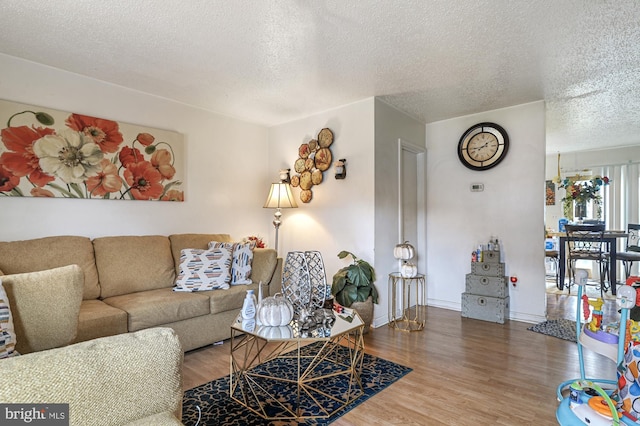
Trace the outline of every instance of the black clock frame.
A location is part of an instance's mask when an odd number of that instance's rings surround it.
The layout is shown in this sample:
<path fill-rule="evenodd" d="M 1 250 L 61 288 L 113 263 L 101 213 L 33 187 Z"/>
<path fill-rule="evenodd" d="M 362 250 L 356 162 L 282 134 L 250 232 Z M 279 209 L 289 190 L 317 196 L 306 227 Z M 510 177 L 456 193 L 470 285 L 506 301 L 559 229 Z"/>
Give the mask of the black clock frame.
<path fill-rule="evenodd" d="M 490 169 L 496 166 L 506 157 L 509 146 L 509 138 L 505 129 L 500 125 L 490 122 L 482 122 L 472 126 L 464 132 L 459 141 L 458 146 L 458 156 L 462 164 L 466 167 L 472 170 L 481 171 Z M 485 132 L 485 128 L 489 128 L 498 132 L 500 137 L 493 132 L 486 132 L 494 134 L 500 143 L 500 138 L 502 138 L 503 149 L 495 154 L 500 156 L 494 161 L 487 165 L 478 166 L 474 164 L 469 163 L 463 152 L 466 148 L 464 146 L 465 141 L 469 136 L 470 134 L 475 132 L 479 129 L 480 133 Z"/>

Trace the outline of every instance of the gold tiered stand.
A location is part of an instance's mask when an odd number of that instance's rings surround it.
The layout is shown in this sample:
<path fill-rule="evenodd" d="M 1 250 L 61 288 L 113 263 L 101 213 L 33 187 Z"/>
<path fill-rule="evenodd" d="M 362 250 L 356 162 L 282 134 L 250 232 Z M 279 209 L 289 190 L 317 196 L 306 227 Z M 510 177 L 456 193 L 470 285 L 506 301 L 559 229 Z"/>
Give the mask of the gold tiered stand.
<path fill-rule="evenodd" d="M 426 282 L 424 274 L 418 274 L 414 277 L 404 277 L 398 272 L 389 273 L 389 326 L 396 329 L 406 331 L 420 331 L 424 329 L 425 322 L 426 290 Z"/>

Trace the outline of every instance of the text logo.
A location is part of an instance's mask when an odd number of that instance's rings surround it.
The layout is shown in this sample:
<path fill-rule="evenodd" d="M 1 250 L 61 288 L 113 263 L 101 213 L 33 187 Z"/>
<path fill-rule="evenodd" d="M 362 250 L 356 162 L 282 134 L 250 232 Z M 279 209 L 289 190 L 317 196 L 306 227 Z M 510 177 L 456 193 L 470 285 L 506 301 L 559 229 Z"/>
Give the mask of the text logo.
<path fill-rule="evenodd" d="M 0 424 L 5 425 L 26 425 L 49 426 L 69 426 L 69 404 L 0 404 Z"/>

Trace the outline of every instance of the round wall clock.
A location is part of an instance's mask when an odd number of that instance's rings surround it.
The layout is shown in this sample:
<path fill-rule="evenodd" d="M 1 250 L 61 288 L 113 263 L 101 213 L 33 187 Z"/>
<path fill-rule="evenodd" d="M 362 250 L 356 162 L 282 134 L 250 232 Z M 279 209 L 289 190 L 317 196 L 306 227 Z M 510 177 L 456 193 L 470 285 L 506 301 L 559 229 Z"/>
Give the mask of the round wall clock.
<path fill-rule="evenodd" d="M 495 123 L 483 122 L 475 125 L 469 128 L 461 137 L 458 146 L 458 156 L 463 165 L 472 170 L 486 170 L 495 166 L 501 162 L 507 154 L 509 146 L 509 139 L 505 129 Z"/>

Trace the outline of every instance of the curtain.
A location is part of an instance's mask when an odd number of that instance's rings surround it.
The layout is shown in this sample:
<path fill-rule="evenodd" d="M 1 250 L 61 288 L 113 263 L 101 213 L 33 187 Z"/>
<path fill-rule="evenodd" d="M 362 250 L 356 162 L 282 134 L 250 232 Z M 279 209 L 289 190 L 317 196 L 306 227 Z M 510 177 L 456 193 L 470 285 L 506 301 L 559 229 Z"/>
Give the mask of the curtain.
<path fill-rule="evenodd" d="M 612 230 L 627 230 L 627 223 L 639 223 L 640 217 L 640 167 L 638 163 L 631 163 L 629 164 L 605 166 L 601 168 L 594 168 L 593 173 L 610 177 L 610 185 L 604 186 L 603 203 L 603 212 L 606 228 Z"/>
<path fill-rule="evenodd" d="M 605 166 L 601 168 L 594 168 L 593 173 L 610 177 L 610 185 L 604 186 L 603 201 L 603 212 L 606 228 L 610 230 L 626 230 L 629 223 L 640 224 L 640 166 L 638 163 Z M 618 245 L 617 250 L 625 250 L 626 243 L 626 239 L 618 239 Z M 631 274 L 638 275 L 637 265 L 634 264 L 634 269 Z M 618 275 L 618 279 L 624 279 L 624 273 Z"/>

